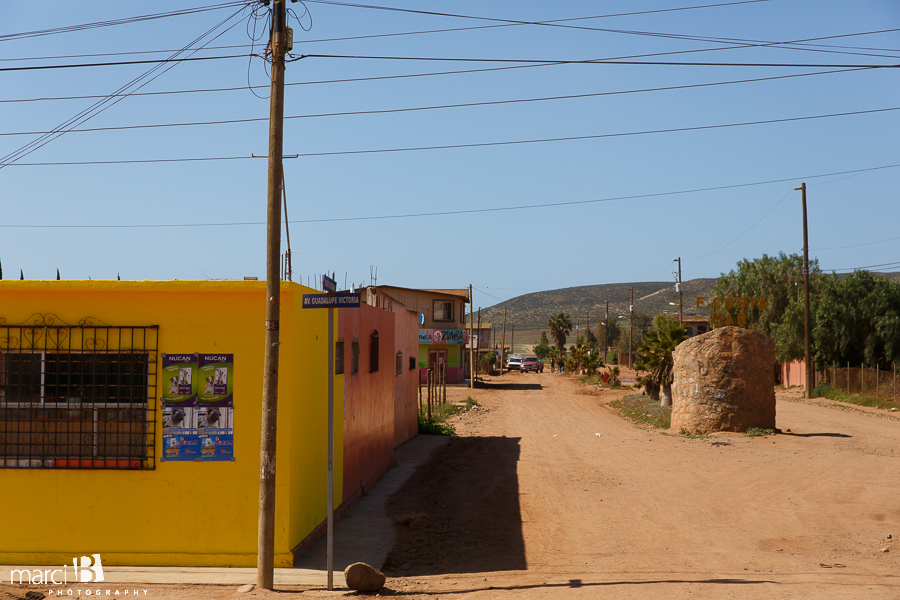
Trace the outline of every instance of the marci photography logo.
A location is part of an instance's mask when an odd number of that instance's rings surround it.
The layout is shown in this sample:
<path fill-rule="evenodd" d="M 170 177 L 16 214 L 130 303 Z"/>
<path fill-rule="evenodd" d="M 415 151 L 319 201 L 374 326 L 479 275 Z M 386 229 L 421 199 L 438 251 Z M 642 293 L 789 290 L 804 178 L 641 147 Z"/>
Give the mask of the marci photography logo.
<path fill-rule="evenodd" d="M 70 583 L 96 583 L 105 581 L 100 554 L 94 554 L 90 556 L 81 556 L 79 565 L 79 558 L 73 558 L 74 577 L 70 580 L 68 564 L 59 569 L 11 569 L 10 574 L 10 583 L 42 585 L 64 585 Z"/>
<path fill-rule="evenodd" d="M 66 565 L 58 569 L 10 569 L 10 584 L 25 584 L 53 586 L 68 586 L 78 584 L 91 584 L 105 581 L 101 558 L 99 554 L 92 555 L 74 558 L 71 566 Z M 126 590 L 90 588 L 86 586 L 78 586 L 74 588 L 54 590 L 50 589 L 46 595 L 51 596 L 134 596 L 147 595 L 148 590 L 130 589 Z M 70 578 L 70 571 L 74 575 Z"/>

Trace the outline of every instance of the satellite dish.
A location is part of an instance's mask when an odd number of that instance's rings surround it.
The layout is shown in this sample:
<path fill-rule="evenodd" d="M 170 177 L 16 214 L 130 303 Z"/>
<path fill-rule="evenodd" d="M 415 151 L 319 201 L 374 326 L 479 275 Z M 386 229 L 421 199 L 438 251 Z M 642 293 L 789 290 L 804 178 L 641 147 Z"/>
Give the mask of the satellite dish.
<path fill-rule="evenodd" d="M 420 313 L 419 317 L 419 321 L 420 325 L 424 325 L 425 320 L 425 316 L 424 313 Z"/>

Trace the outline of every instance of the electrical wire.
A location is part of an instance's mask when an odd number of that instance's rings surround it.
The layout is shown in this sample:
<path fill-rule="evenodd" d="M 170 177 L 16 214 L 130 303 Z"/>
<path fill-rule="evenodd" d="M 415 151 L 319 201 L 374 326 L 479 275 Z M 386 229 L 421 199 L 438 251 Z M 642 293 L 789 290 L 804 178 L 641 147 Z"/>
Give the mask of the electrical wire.
<path fill-rule="evenodd" d="M 252 54 L 240 54 L 238 55 L 214 56 L 205 57 L 173 58 L 156 59 L 125 61 L 90 63 L 76 63 L 53 65 L 37 65 L 18 67 L 0 67 L 0 72 L 31 71 L 97 67 L 120 66 L 130 65 L 190 62 L 193 61 L 202 61 L 226 59 L 246 58 Z"/>
<path fill-rule="evenodd" d="M 811 73 L 804 73 L 758 78 L 673 86 L 581 94 L 465 103 L 375 110 L 353 111 L 284 116 L 284 120 L 345 116 L 374 115 L 485 106 L 577 99 L 638 93 L 667 91 L 766 81 L 818 75 L 851 72 L 847 70 L 834 70 Z M 111 131 L 165 127 L 173 127 L 230 124 L 268 121 L 268 118 L 260 117 L 256 118 L 210 121 L 99 127 L 95 128 L 74 129 L 69 133 Z M 27 132 L 0 132 L 0 136 L 35 135 L 47 132 L 29 131 Z"/>
<path fill-rule="evenodd" d="M 298 157 L 316 157 L 371 154 L 489 147 L 598 139 L 709 130 L 801 121 L 897 111 L 900 107 L 887 108 L 785 118 L 710 125 L 602 134 L 520 140 L 412 147 L 304 153 L 299 153 Z M 145 162 L 165 162 L 160 159 L 148 160 L 59 162 L 19 163 L 15 166 L 42 166 L 98 164 L 129 164 Z M 225 124 L 268 121 L 267 118 L 261 118 L 213 122 L 174 124 L 170 126 Z M 125 126 L 122 128 L 162 127 L 167 125 L 151 125 L 149 126 Z M 166 159 L 170 162 L 178 162 L 179 159 Z M 73 132 L 79 131 L 85 132 L 90 130 L 69 130 Z M 216 160 L 214 157 L 203 160 Z"/>
<path fill-rule="evenodd" d="M 718 191 L 828 177 L 850 173 L 868 172 L 891 168 L 896 168 L 900 165 L 888 165 L 847 171 L 798 176 L 787 178 L 699 188 L 595 199 L 540 203 L 541 204 L 507 206 L 432 212 L 311 219 L 289 220 L 289 224 L 300 224 L 384 220 L 515 211 L 603 203 L 630 200 L 639 200 L 705 192 Z M 258 226 L 265 225 L 265 221 L 255 222 L 150 224 L 125 225 L 121 224 L 101 225 L 97 224 L 85 225 L 46 225 L 0 224 L 0 229 L 86 229 L 90 228 L 109 229 L 166 228 L 232 227 L 237 226 Z M 227 157 L 228 160 L 254 159 L 253 157 Z M 176 162 L 183 159 L 164 159 L 160 162 Z"/>
<path fill-rule="evenodd" d="M 726 248 L 740 239 L 753 229 L 767 217 L 790 196 L 793 191 L 791 190 L 757 221 L 742 233 L 726 244 L 714 251 L 702 256 L 685 260 L 685 262 L 691 262 L 703 259 L 713 255 Z"/>
<path fill-rule="evenodd" d="M 900 237 L 896 237 L 887 239 L 859 244 L 833 247 L 813 247 L 809 250 L 826 250 L 843 249 L 860 247 L 880 244 L 893 241 L 900 240 Z"/>
<path fill-rule="evenodd" d="M 309 0 L 316 3 L 339 6 L 426 15 L 487 21 L 508 24 L 544 26 L 622 34 L 685 40 L 721 43 L 732 43 L 747 46 L 773 46 L 785 43 L 733 38 L 724 38 L 655 32 L 612 29 L 569 25 L 558 22 L 536 21 L 526 21 L 438 12 L 370 5 L 330 0 Z M 855 36 L 877 34 L 898 31 L 900 28 L 848 34 L 843 34 L 798 40 L 797 42 L 804 42 Z"/>
<path fill-rule="evenodd" d="M 125 92 L 136 91 L 140 89 L 169 71 L 180 63 L 173 62 L 169 64 L 160 63 L 114 91 L 113 95 L 107 97 L 94 103 L 68 119 L 49 133 L 45 134 L 12 152 L 0 158 L 0 169 L 13 163 L 64 135 L 71 129 L 76 128 L 109 108 L 122 101 L 127 95 L 119 95 Z M 187 44 L 185 48 L 190 48 L 215 32 L 235 17 L 243 12 L 246 7 L 242 7 Z M 210 44 L 242 21 L 238 20 L 232 25 L 224 29 L 205 43 Z M 202 47 L 188 52 L 189 56 L 199 51 Z M 179 58 L 176 54 L 170 58 Z"/>
<path fill-rule="evenodd" d="M 21 39 L 57 34 L 118 25 L 135 23 L 145 21 L 223 9 L 238 6 L 244 7 L 248 4 L 248 0 L 238 0 L 220 4 L 145 15 L 112 20 L 88 23 L 27 32 L 23 32 L 0 35 L 0 42 Z"/>
<path fill-rule="evenodd" d="M 678 66 L 727 67 L 784 68 L 832 68 L 836 69 L 867 68 L 900 68 L 900 63 L 894 64 L 836 64 L 814 63 L 750 63 L 695 61 L 636 61 L 609 59 L 558 60 L 554 59 L 518 59 L 450 57 L 393 56 L 326 54 L 303 54 L 290 62 L 312 58 L 370 60 L 401 61 L 500 63 L 532 64 L 537 63 L 565 64 L 570 65 L 578 64 L 606 66 L 611 65 L 646 66 Z"/>
<path fill-rule="evenodd" d="M 849 271 L 866 270 L 874 268 L 891 268 L 900 267 L 900 261 L 899 261 L 874 265 L 865 266 L 848 268 L 834 269 L 823 269 L 823 271 L 839 272 L 842 271 Z"/>

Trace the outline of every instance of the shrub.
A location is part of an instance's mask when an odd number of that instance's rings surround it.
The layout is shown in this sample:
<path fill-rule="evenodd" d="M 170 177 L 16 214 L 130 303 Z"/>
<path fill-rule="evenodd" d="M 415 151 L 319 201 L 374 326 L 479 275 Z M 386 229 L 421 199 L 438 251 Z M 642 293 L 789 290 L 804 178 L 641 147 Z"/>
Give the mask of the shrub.
<path fill-rule="evenodd" d="M 607 358 L 606 362 L 613 365 L 617 365 L 618 363 L 618 355 L 617 351 L 613 350 L 608 352 Z"/>

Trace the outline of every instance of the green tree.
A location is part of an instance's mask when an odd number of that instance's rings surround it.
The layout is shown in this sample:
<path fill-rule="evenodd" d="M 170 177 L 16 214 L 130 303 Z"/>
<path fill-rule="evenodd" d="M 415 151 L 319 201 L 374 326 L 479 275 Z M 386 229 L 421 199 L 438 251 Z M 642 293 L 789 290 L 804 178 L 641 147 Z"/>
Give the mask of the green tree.
<path fill-rule="evenodd" d="M 545 342 L 543 342 L 533 347 L 533 352 L 535 356 L 542 360 L 546 360 L 550 354 L 552 347 Z"/>
<path fill-rule="evenodd" d="M 815 362 L 821 367 L 828 367 L 834 363 L 855 365 L 864 364 L 873 368 L 877 365 L 886 370 L 890 370 L 894 362 L 900 361 L 900 285 L 866 271 L 857 271 L 828 287 L 816 306 L 815 325 L 812 334 L 815 345 Z"/>
<path fill-rule="evenodd" d="M 601 346 L 605 343 L 607 343 L 609 347 L 616 347 L 617 343 L 621 336 L 622 331 L 614 319 L 610 319 L 610 322 L 600 321 L 598 322 L 596 338 Z"/>
<path fill-rule="evenodd" d="M 659 400 L 662 406 L 672 406 L 671 388 L 673 381 L 673 352 L 676 346 L 686 338 L 686 330 L 673 319 L 659 314 L 653 328 L 647 332 L 641 345 L 637 350 L 637 362 L 634 368 L 648 372 L 650 398 Z"/>
<path fill-rule="evenodd" d="M 540 340 L 539 344 L 544 345 L 548 345 L 549 347 L 549 341 L 547 335 L 546 330 L 542 330 L 540 336 Z"/>
<path fill-rule="evenodd" d="M 562 311 L 551 316 L 548 321 L 548 325 L 550 332 L 561 355 L 565 353 L 565 347 L 566 339 L 573 327 L 570 317 Z"/>
<path fill-rule="evenodd" d="M 803 301 L 803 257 L 798 254 L 786 255 L 782 252 L 775 256 L 764 255 L 760 258 L 750 260 L 745 258 L 738 262 L 737 270 L 732 270 L 727 274 L 721 274 L 713 288 L 713 295 L 721 297 L 749 297 L 764 298 L 766 302 L 765 308 L 748 310 L 748 321 L 747 328 L 760 332 L 771 337 L 773 327 L 780 323 L 784 313 L 792 303 Z M 811 284 L 822 275 L 816 258 L 810 260 L 810 274 Z M 718 312 L 728 312 L 724 307 L 719 307 Z"/>

